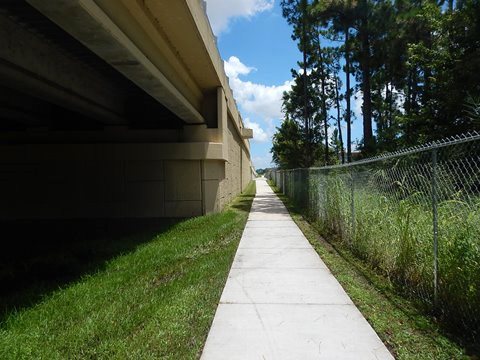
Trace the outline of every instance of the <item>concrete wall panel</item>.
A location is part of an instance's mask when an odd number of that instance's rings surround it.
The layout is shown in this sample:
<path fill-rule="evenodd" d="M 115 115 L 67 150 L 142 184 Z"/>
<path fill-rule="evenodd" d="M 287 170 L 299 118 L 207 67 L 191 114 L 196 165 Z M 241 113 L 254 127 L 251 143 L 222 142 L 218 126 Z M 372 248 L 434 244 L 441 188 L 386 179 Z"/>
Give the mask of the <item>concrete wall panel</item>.
<path fill-rule="evenodd" d="M 166 161 L 165 164 L 166 184 L 165 193 L 165 199 L 168 201 L 202 201 L 201 186 L 201 176 L 200 161 Z"/>
<path fill-rule="evenodd" d="M 202 195 L 201 162 L 197 160 L 177 160 L 171 161 L 153 160 L 131 160 L 132 152 L 137 152 L 135 158 L 140 158 L 145 148 L 135 144 L 111 145 L 110 150 L 107 144 L 99 145 L 32 145 L 1 146 L 0 151 L 7 148 L 11 156 L 0 160 L 0 219 L 37 218 L 63 218 L 132 217 L 192 216 L 201 215 L 203 210 Z M 223 161 L 212 161 L 219 169 Z M 217 169 L 213 169 L 212 174 L 222 173 Z"/>
<path fill-rule="evenodd" d="M 241 140 L 233 127 L 229 127 L 226 132 L 226 144 L 229 160 L 160 160 L 154 144 L 33 144 L 0 146 L 0 219 L 33 218 L 160 217 L 192 216 L 219 211 L 235 197 L 250 181 L 250 163 L 246 152 L 241 145 Z M 169 155 L 162 153 L 161 158 Z"/>
<path fill-rule="evenodd" d="M 202 209 L 202 201 L 165 201 L 165 217 L 186 217 L 201 216 L 203 212 Z"/>
<path fill-rule="evenodd" d="M 162 181 L 164 180 L 164 166 L 163 161 L 127 161 L 126 172 L 127 181 L 132 182 Z"/>
<path fill-rule="evenodd" d="M 127 217 L 161 217 L 165 216 L 164 201 L 164 182 L 158 181 L 149 181 L 147 182 L 132 182 L 127 184 Z"/>
<path fill-rule="evenodd" d="M 204 204 L 204 211 L 206 214 L 214 212 L 222 211 L 221 203 L 220 190 L 220 180 L 203 180 Z"/>
<path fill-rule="evenodd" d="M 251 164 L 251 163 L 246 151 L 242 148 L 242 191 L 247 186 L 252 179 Z"/>
<path fill-rule="evenodd" d="M 226 166 L 224 161 L 204 161 L 202 162 L 203 170 L 203 179 L 206 180 L 221 180 L 225 179 L 225 174 Z"/>

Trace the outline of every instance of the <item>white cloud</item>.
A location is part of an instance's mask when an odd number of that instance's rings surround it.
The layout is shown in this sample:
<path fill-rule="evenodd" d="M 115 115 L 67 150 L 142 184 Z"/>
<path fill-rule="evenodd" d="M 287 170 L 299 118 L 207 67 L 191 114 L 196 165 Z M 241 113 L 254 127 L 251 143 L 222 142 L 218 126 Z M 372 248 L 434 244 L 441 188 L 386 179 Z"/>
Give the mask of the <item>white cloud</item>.
<path fill-rule="evenodd" d="M 230 85 L 234 93 L 234 97 L 242 109 L 247 112 L 266 120 L 273 119 L 278 119 L 283 117 L 282 110 L 282 97 L 284 92 L 290 90 L 294 80 L 284 82 L 283 84 L 270 86 L 249 81 L 245 81 L 239 78 L 240 75 L 248 75 L 254 68 L 246 66 L 237 57 L 231 56 L 225 63 L 225 70 L 230 79 Z"/>
<path fill-rule="evenodd" d="M 251 71 L 256 70 L 255 68 L 246 66 L 246 65 L 241 62 L 238 57 L 232 56 L 231 56 L 228 61 L 224 61 L 224 66 L 226 74 L 229 78 L 238 78 L 239 75 L 248 75 Z"/>
<path fill-rule="evenodd" d="M 397 109 L 403 114 L 405 113 L 404 109 L 403 107 L 406 99 L 406 95 L 405 94 L 401 89 L 399 91 L 396 87 L 392 86 L 391 90 L 393 95 L 393 99 Z M 384 99 L 386 99 L 386 90 L 384 87 L 381 91 L 381 94 Z"/>
<path fill-rule="evenodd" d="M 253 136 L 253 141 L 262 143 L 266 142 L 270 140 L 270 135 L 256 122 L 252 121 L 248 118 L 247 118 L 243 121 L 246 128 L 248 128 L 253 129 L 253 133 L 254 137 Z"/>
<path fill-rule="evenodd" d="M 278 86 L 269 86 L 248 81 L 243 81 L 237 78 L 232 78 L 231 85 L 237 100 L 247 112 L 257 114 L 268 119 L 283 117 L 282 110 L 282 97 L 284 92 L 290 90 L 292 83 L 291 81 L 287 81 L 283 84 Z"/>
<path fill-rule="evenodd" d="M 359 119 L 362 117 L 363 92 L 360 90 L 358 90 L 354 95 L 351 101 L 353 102 L 352 111 L 358 120 Z"/>
<path fill-rule="evenodd" d="M 362 119 L 363 113 L 362 107 L 363 105 L 363 93 L 361 90 L 357 90 L 353 95 L 352 100 L 352 111 L 357 119 Z M 402 113 L 404 113 L 403 105 L 405 101 L 405 95 L 402 90 L 397 90 L 394 86 L 392 89 L 393 94 L 393 98 L 397 109 Z M 386 94 L 386 90 L 383 88 L 381 91 L 381 95 L 385 100 Z"/>
<path fill-rule="evenodd" d="M 222 32 L 227 30 L 230 22 L 232 19 L 240 17 L 249 18 L 261 12 L 267 11 L 272 9 L 274 4 L 274 0 L 206 0 L 207 4 L 207 13 L 211 23 L 214 33 L 218 35 Z"/>
<path fill-rule="evenodd" d="M 273 166 L 272 159 L 271 155 L 269 154 L 262 156 L 253 156 L 252 161 L 255 168 L 256 169 L 260 169 L 269 168 Z"/>

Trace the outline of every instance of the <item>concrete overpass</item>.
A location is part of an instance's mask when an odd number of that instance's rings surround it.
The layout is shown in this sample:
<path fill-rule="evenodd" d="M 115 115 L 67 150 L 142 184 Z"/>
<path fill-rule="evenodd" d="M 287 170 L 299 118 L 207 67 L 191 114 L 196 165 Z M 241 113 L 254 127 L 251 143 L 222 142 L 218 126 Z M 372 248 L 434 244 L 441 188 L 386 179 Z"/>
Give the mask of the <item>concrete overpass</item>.
<path fill-rule="evenodd" d="M 0 219 L 45 218 L 97 218 L 176 217 L 201 215 L 219 210 L 246 187 L 251 178 L 250 139 L 253 131 L 245 128 L 232 95 L 206 14 L 202 0 L 1 0 L 0 5 L 0 200 Z"/>

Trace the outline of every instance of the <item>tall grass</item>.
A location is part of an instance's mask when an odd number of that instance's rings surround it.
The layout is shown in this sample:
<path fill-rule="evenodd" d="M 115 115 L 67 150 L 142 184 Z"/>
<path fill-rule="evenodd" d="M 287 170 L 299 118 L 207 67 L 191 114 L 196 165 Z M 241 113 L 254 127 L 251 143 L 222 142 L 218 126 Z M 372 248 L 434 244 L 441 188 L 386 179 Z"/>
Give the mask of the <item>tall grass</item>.
<path fill-rule="evenodd" d="M 355 185 L 352 208 L 352 187 L 350 174 L 330 172 L 327 176 L 310 176 L 309 185 L 302 188 L 309 193 L 308 207 L 310 216 L 315 218 L 324 232 L 337 235 L 338 239 L 358 256 L 368 262 L 388 277 L 408 296 L 419 300 L 429 308 L 438 312 L 440 317 L 454 330 L 467 331 L 474 337 L 479 337 L 480 315 L 480 197 L 471 197 L 460 200 L 452 200 L 453 196 L 443 196 L 438 204 L 438 267 L 438 306 L 434 309 L 433 298 L 434 257 L 433 252 L 433 225 L 431 201 L 431 194 L 410 188 L 407 192 L 400 183 L 395 190 L 383 188 L 373 181 L 374 175 L 361 176 Z"/>

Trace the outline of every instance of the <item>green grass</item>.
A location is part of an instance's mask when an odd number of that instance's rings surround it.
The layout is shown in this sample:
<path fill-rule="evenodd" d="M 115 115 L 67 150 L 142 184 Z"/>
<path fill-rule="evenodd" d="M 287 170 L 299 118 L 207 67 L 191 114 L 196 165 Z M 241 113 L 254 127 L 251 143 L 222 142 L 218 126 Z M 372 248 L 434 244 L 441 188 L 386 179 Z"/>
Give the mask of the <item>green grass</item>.
<path fill-rule="evenodd" d="M 397 359 L 468 359 L 469 357 L 463 347 L 446 335 L 434 320 L 424 314 L 416 305 L 399 295 L 389 279 L 378 274 L 373 267 L 366 262 L 361 260 L 346 246 L 330 237 L 328 243 L 320 234 L 321 229 L 316 224 L 308 222 L 299 209 L 286 197 L 276 192 L 285 204 L 293 218 L 318 253 L 380 337 Z"/>
<path fill-rule="evenodd" d="M 0 327 L 0 359 L 113 359 L 196 359 L 200 354 L 218 303 L 230 266 L 244 227 L 255 191 L 255 186 L 253 182 L 244 193 L 223 212 L 169 224 L 162 232 L 127 247 L 128 251 L 107 260 L 95 271 L 91 269 L 58 289 L 46 291 L 42 297 L 16 311 L 9 307 Z M 117 242 L 133 243 L 131 239 L 117 239 Z"/>
<path fill-rule="evenodd" d="M 359 206 L 356 215 L 357 229 L 352 247 L 362 257 L 369 261 L 403 288 L 405 293 L 413 297 L 418 297 L 433 308 L 433 257 L 432 216 L 431 209 L 416 203 L 414 199 L 408 198 L 398 201 L 379 196 L 371 191 L 358 191 L 355 200 Z M 445 201 L 440 203 L 438 208 L 439 220 L 439 250 L 438 254 L 439 298 L 438 310 L 451 330 L 471 330 L 479 338 L 480 284 L 480 201 L 469 204 L 465 202 Z"/>
<path fill-rule="evenodd" d="M 335 238 L 359 258 L 370 264 L 376 271 L 389 279 L 403 295 L 417 302 L 436 317 L 447 330 L 479 348 L 480 331 L 480 198 L 472 192 L 457 190 L 450 184 L 439 185 L 438 219 L 438 298 L 434 301 L 434 285 L 433 220 L 430 187 L 420 182 L 426 180 L 418 174 L 408 179 L 415 184 L 398 184 L 391 179 L 376 179 L 379 173 L 366 171 L 357 175 L 353 201 L 355 217 L 352 221 L 352 192 L 350 174 L 343 171 L 331 171 L 325 176 L 312 176 L 296 180 L 291 186 L 295 191 L 293 198 L 297 204 L 307 208 L 309 220 L 319 228 L 321 234 L 329 238 Z M 381 188 L 386 184 L 396 184 L 388 188 Z M 443 180 L 453 177 L 444 175 Z"/>

